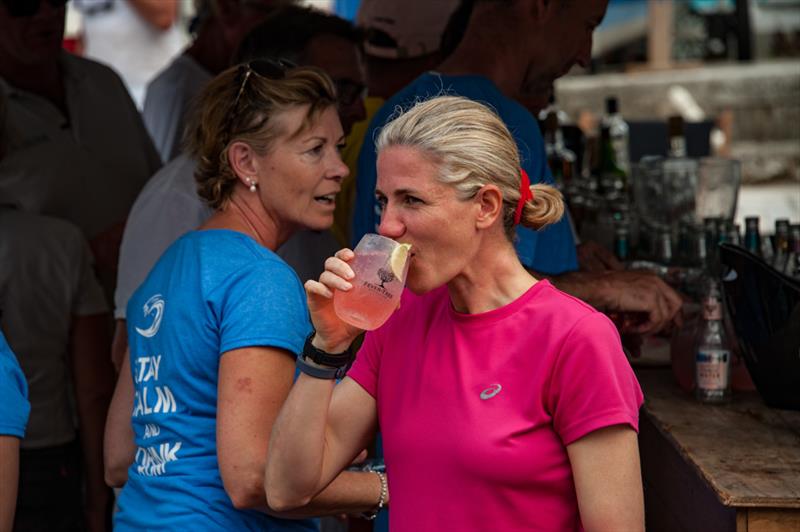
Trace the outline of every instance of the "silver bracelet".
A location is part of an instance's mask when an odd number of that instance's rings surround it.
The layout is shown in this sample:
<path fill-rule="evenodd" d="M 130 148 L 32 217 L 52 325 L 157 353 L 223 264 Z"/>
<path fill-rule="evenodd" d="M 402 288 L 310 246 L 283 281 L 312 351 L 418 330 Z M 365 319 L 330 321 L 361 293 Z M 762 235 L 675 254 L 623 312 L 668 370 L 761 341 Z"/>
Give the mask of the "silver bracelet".
<path fill-rule="evenodd" d="M 370 471 L 379 476 L 381 487 L 379 500 L 376 508 L 369 512 L 365 512 L 361 514 L 361 517 L 367 520 L 374 520 L 382 509 L 384 507 L 388 493 L 388 484 L 386 476 L 383 472 L 375 471 Z"/>

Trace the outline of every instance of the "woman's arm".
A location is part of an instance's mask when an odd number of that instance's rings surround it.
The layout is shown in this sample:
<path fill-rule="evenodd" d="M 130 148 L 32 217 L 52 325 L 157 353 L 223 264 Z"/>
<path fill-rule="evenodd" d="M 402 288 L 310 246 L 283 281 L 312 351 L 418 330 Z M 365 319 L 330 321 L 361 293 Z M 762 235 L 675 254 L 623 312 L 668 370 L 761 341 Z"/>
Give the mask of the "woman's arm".
<path fill-rule="evenodd" d="M 11 532 L 13 527 L 15 510 L 17 499 L 18 480 L 19 470 L 19 445 L 20 441 L 18 437 L 7 435 L 0 435 L 0 532 Z"/>
<path fill-rule="evenodd" d="M 567 446 L 567 450 L 573 473 L 582 524 L 587 532 L 597 531 L 624 530 L 632 532 L 644 530 L 644 506 L 637 437 L 636 432 L 627 425 L 616 425 L 594 431 Z"/>
<path fill-rule="evenodd" d="M 129 2 L 136 11 L 142 18 L 145 21 L 156 29 L 164 31 L 168 29 L 177 21 L 178 15 L 178 4 L 177 0 L 129 0 Z"/>
<path fill-rule="evenodd" d="M 129 351 L 126 349 L 107 417 L 105 429 L 104 450 L 105 481 L 109 486 L 120 487 L 127 481 L 128 469 L 135 459 L 136 448 L 131 421 L 133 411 L 134 391 L 129 359 Z"/>
<path fill-rule="evenodd" d="M 225 488 L 236 508 L 271 508 L 270 513 L 284 517 L 362 512 L 375 508 L 380 497 L 380 482 L 376 474 L 368 473 L 346 472 L 331 482 L 365 446 L 371 435 L 368 428 L 353 453 L 344 453 L 338 469 L 317 485 L 313 495 L 296 505 L 277 504 L 267 497 L 270 492 L 270 479 L 266 481 L 267 489 L 265 494 L 265 468 L 268 450 L 273 444 L 270 437 L 275 421 L 292 385 L 295 364 L 294 357 L 285 351 L 274 348 L 255 347 L 233 350 L 223 354 L 220 364 L 218 392 L 217 441 L 220 470 Z M 311 385 L 321 385 L 322 396 L 319 401 L 308 405 L 307 409 L 324 408 L 330 396 L 333 381 L 320 381 Z M 299 419 L 304 439 L 309 434 L 320 434 L 318 429 Z M 294 409 L 290 407 L 282 418 L 290 417 L 295 422 Z M 314 456 L 322 453 L 322 439 L 314 450 Z M 303 374 L 295 386 L 305 390 Z M 371 421 L 365 424 L 374 429 L 374 410 Z"/>
<path fill-rule="evenodd" d="M 375 400 L 359 384 L 347 377 L 334 388 L 333 381 L 320 379 L 301 374 L 294 386 L 280 414 L 273 432 L 267 468 L 266 489 L 271 507 L 280 510 L 287 510 L 305 505 L 341 471 L 345 468 L 361 450 L 365 448 L 373 437 L 377 427 L 377 412 Z M 371 501 L 374 509 L 379 497 L 379 493 Z"/>

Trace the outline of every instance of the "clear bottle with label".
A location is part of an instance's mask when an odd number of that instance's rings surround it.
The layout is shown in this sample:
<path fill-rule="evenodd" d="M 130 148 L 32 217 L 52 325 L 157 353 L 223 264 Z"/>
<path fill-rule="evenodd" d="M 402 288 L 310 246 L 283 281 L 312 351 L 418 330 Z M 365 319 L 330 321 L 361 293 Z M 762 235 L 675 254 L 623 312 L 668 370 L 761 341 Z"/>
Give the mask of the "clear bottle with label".
<path fill-rule="evenodd" d="M 629 126 L 619 112 L 619 103 L 617 97 L 611 96 L 606 99 L 606 113 L 602 120 L 601 128 L 608 131 L 609 140 L 614 152 L 614 160 L 619 169 L 623 171 L 626 176 L 630 174 L 629 133 Z"/>
<path fill-rule="evenodd" d="M 790 226 L 789 235 L 789 252 L 785 267 L 783 272 L 788 276 L 800 279 L 800 224 L 794 224 Z"/>
<path fill-rule="evenodd" d="M 544 141 L 548 164 L 557 187 L 563 192 L 571 185 L 575 173 L 576 157 L 572 151 L 566 148 L 560 122 L 556 111 L 551 111 L 546 115 L 545 124 Z"/>
<path fill-rule="evenodd" d="M 706 292 L 703 301 L 703 320 L 698 332 L 695 353 L 695 397 L 701 402 L 714 404 L 728 402 L 731 397 L 731 374 L 732 350 L 723 325 L 723 313 L 719 281 L 709 279 Z"/>
<path fill-rule="evenodd" d="M 773 267 L 782 272 L 785 270 L 790 249 L 789 235 L 790 237 L 790 224 L 788 219 L 777 219 L 775 222 L 775 232 L 773 240 L 773 248 L 774 254 L 772 260 Z"/>
<path fill-rule="evenodd" d="M 687 157 L 686 141 L 684 131 L 684 121 L 682 117 L 678 115 L 674 116 L 670 116 L 668 120 L 668 129 L 669 143 L 668 156 L 672 158 L 683 158 Z"/>

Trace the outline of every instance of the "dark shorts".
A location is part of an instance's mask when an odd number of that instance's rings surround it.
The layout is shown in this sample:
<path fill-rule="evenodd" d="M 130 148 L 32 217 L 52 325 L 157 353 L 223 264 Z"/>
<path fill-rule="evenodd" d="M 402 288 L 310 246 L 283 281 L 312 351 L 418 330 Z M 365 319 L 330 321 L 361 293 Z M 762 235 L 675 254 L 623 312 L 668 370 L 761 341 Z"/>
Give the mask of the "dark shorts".
<path fill-rule="evenodd" d="M 20 450 L 20 465 L 19 486 L 14 525 L 14 532 L 36 532 L 81 531 L 85 530 L 82 507 L 81 456 L 80 445 L 76 441 L 68 444 L 36 450 Z"/>

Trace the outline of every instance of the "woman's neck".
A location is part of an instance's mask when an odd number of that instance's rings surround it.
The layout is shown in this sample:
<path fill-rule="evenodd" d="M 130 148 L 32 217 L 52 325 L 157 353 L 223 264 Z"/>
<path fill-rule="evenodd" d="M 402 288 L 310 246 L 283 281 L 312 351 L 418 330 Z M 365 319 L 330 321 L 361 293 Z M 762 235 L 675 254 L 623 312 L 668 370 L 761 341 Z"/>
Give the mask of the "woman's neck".
<path fill-rule="evenodd" d="M 252 193 L 242 185 L 237 184 L 236 188 L 227 204 L 203 225 L 200 229 L 229 229 L 247 234 L 263 246 L 273 251 L 277 250 L 291 235 L 281 235 L 276 222 L 269 215 L 258 197 L 258 194 Z"/>
<path fill-rule="evenodd" d="M 461 273 L 448 283 L 448 291 L 454 309 L 461 313 L 474 314 L 490 311 L 506 305 L 517 299 L 530 289 L 537 281 L 521 264 L 512 245 L 508 242 L 504 241 L 480 250 Z"/>

